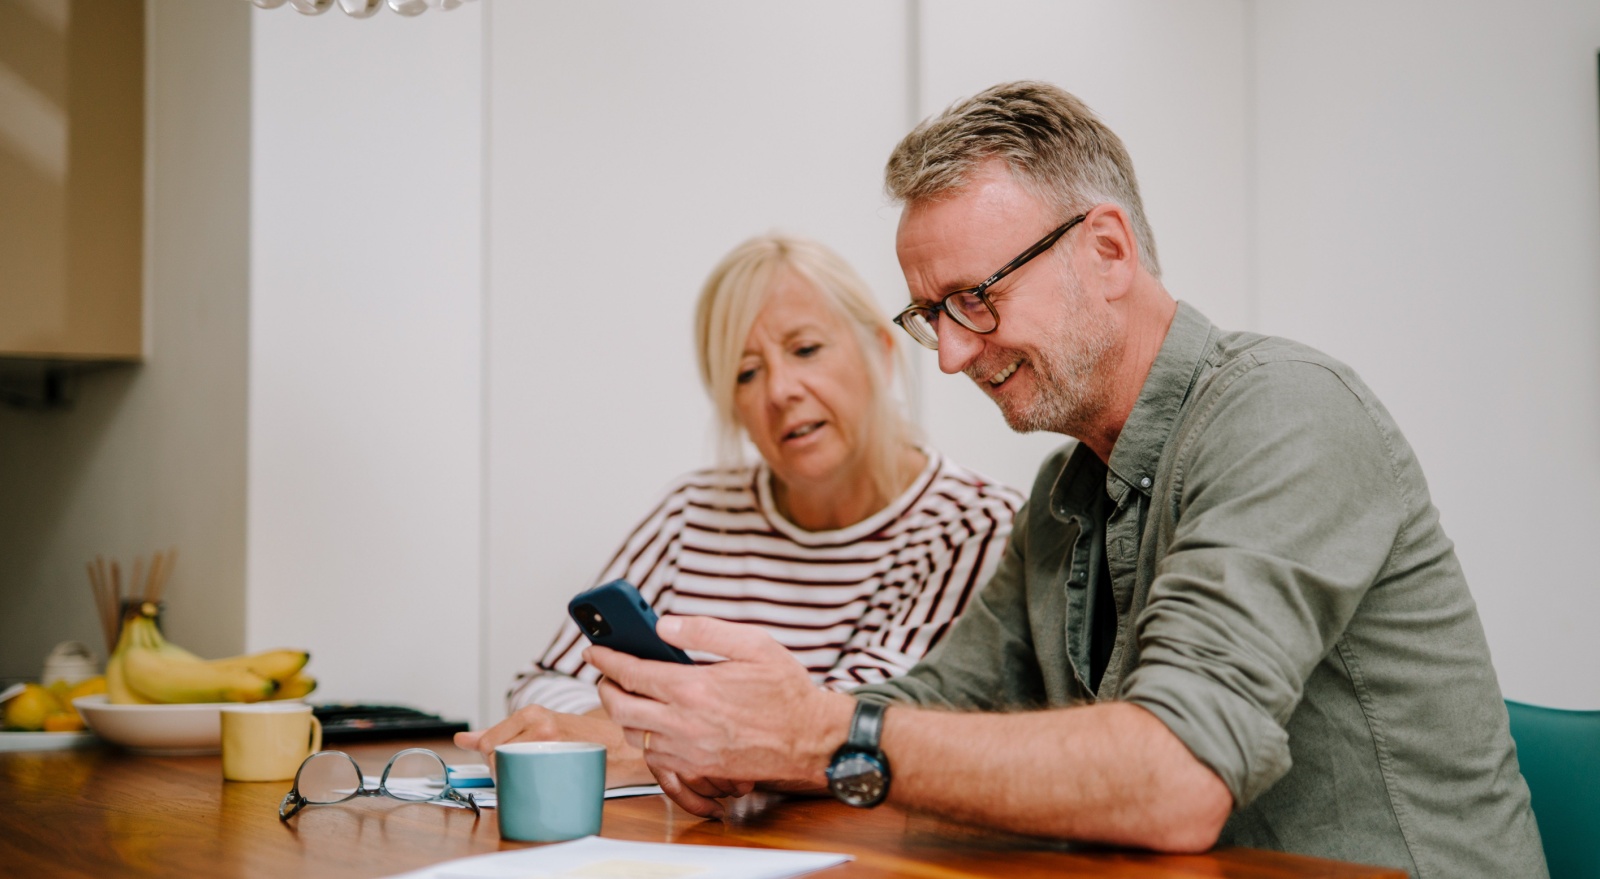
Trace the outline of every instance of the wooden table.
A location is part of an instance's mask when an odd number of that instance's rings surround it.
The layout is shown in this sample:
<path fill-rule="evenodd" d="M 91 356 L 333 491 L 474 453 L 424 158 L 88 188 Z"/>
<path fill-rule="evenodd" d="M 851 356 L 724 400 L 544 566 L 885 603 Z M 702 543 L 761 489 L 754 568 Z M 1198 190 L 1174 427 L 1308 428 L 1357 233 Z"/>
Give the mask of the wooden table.
<path fill-rule="evenodd" d="M 0 753 L 0 877 L 261 877 L 382 877 L 453 859 L 526 846 L 501 840 L 492 808 L 476 820 L 470 811 L 377 798 L 306 809 L 285 825 L 276 810 L 290 783 L 224 783 L 218 757 L 149 757 L 96 748 L 80 751 Z M 935 877 L 1004 876 L 1013 879 L 1040 876 L 1180 877 L 1405 879 L 1402 872 L 1247 849 L 1224 849 L 1197 857 L 1076 848 L 976 831 L 890 809 L 854 810 L 827 799 L 783 799 L 758 795 L 739 802 L 726 823 L 700 820 L 659 796 L 607 800 L 602 836 L 626 840 L 763 847 L 850 853 L 855 861 L 814 875 L 829 879 L 895 876 Z M 480 762 L 477 755 L 438 741 L 340 745 L 373 773 L 401 747 L 430 746 L 452 763 Z"/>

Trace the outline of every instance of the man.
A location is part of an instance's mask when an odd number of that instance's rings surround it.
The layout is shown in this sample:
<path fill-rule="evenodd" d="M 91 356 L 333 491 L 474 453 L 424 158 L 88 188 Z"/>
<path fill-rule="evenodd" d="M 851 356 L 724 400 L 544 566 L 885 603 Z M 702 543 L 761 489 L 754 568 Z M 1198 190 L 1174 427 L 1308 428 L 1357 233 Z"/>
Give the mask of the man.
<path fill-rule="evenodd" d="M 742 627 L 695 618 L 666 618 L 657 629 L 671 643 L 728 657 L 708 667 L 669 666 L 592 647 L 589 658 L 608 676 L 601 697 L 677 802 L 702 815 L 719 814 L 715 796 L 743 794 L 755 782 L 831 788 L 849 803 L 893 803 L 1012 831 L 1176 851 L 1200 851 L 1219 842 L 1395 866 L 1425 877 L 1539 877 L 1547 870 L 1476 609 L 1415 457 L 1387 412 L 1347 366 L 1289 340 L 1221 331 L 1164 290 L 1130 160 L 1119 140 L 1074 97 L 1045 84 L 999 85 L 925 122 L 903 140 L 888 163 L 887 188 L 904 206 L 896 246 L 914 301 L 897 321 L 938 355 L 943 372 L 964 372 L 992 397 L 1014 430 L 1053 430 L 1076 438 L 1044 463 L 1001 566 L 939 648 L 903 677 L 847 695 L 819 692 L 777 645 Z"/>

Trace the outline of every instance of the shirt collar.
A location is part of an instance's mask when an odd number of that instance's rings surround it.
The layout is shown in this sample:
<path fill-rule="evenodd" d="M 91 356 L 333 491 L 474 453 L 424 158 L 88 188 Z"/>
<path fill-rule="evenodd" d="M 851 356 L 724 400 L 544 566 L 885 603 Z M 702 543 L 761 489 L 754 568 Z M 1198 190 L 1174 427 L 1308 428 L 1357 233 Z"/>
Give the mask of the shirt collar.
<path fill-rule="evenodd" d="M 1120 494 L 1110 482 L 1114 477 L 1136 490 L 1148 494 L 1156 476 L 1158 462 L 1202 366 L 1216 328 L 1195 308 L 1180 301 L 1165 338 L 1133 408 L 1112 450 L 1106 489 L 1114 496 Z"/>

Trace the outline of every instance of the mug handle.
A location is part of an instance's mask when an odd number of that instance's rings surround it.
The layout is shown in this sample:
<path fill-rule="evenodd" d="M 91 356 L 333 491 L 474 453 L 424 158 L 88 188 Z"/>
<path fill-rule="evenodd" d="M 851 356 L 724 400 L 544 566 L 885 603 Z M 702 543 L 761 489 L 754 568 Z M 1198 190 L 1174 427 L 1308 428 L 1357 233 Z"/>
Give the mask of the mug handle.
<path fill-rule="evenodd" d="M 313 715 L 311 718 L 311 738 L 310 753 L 316 753 L 321 751 L 322 735 L 322 726 L 317 718 Z"/>

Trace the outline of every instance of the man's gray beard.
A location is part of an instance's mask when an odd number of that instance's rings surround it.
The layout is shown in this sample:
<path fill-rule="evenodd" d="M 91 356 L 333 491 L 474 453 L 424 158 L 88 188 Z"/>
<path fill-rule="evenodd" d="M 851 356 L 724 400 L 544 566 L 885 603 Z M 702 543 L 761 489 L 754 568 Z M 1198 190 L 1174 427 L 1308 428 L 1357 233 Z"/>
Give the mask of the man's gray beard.
<path fill-rule="evenodd" d="M 1001 404 L 1002 413 L 1011 429 L 1019 433 L 1050 431 L 1077 437 L 1105 408 L 1107 391 L 1102 379 L 1097 381 L 1104 363 L 1119 346 L 1114 324 L 1108 315 L 1083 307 L 1079 298 L 1073 311 L 1066 314 L 1029 360 L 1038 379 L 1039 395 L 1025 410 L 1014 411 Z M 1074 298 L 1082 295 L 1080 291 L 1073 290 Z"/>

